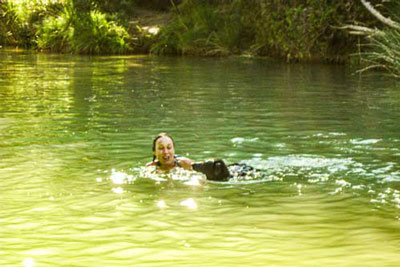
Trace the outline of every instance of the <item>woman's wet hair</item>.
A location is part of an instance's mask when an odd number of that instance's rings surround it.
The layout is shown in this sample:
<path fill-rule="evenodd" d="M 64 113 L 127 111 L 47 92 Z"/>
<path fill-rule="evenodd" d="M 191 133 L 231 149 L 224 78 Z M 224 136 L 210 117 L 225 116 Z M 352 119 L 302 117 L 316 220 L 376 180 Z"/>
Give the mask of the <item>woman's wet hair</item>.
<path fill-rule="evenodd" d="M 156 149 L 156 144 L 157 140 L 163 137 L 167 137 L 171 139 L 174 146 L 175 147 L 174 139 L 168 134 L 166 133 L 162 133 L 158 134 L 155 138 L 154 137 L 152 150 L 154 152 Z M 157 158 L 155 157 L 157 156 L 153 155 L 153 161 Z"/>

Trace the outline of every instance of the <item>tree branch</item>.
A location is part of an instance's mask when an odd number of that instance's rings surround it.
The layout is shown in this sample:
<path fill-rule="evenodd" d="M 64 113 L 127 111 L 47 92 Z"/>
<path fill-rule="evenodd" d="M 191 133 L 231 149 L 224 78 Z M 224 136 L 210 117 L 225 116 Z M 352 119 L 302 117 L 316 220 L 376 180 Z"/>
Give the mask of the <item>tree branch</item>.
<path fill-rule="evenodd" d="M 360 35 L 379 35 L 383 36 L 384 34 L 384 32 L 382 31 L 377 29 L 373 29 L 366 27 L 354 25 L 345 25 L 341 27 L 336 27 L 334 28 L 343 29 L 348 29 L 353 31 L 350 31 L 351 34 Z"/>
<path fill-rule="evenodd" d="M 356 73 L 362 73 L 368 70 L 373 69 L 380 68 L 384 68 L 386 69 L 384 65 L 379 64 L 377 65 L 371 65 L 364 68 L 360 70 L 357 70 Z"/>
<path fill-rule="evenodd" d="M 393 28 L 400 30 L 400 24 L 390 19 L 385 17 L 376 10 L 370 3 L 365 0 L 360 0 L 363 5 L 367 8 L 369 12 L 373 15 L 379 20 L 383 23 Z"/>

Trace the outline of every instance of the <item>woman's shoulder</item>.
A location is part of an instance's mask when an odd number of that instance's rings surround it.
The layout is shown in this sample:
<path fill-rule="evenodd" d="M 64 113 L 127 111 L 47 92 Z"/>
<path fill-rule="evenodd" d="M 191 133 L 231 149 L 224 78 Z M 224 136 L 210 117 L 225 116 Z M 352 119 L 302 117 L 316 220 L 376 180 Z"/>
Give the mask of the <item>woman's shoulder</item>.
<path fill-rule="evenodd" d="M 157 161 L 153 161 L 146 163 L 145 167 L 153 166 L 157 166 Z"/>

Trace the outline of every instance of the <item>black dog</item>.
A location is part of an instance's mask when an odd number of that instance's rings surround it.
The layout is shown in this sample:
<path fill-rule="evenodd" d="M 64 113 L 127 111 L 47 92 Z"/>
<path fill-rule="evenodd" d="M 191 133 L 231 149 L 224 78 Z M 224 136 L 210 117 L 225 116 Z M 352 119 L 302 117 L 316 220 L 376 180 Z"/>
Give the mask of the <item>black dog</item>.
<path fill-rule="evenodd" d="M 212 160 L 208 160 L 204 162 L 194 163 L 192 165 L 193 169 L 198 172 L 205 174 L 208 180 L 221 181 L 227 181 L 231 178 L 242 180 L 253 179 L 260 177 L 263 173 L 261 171 L 243 163 L 234 163 L 227 166 L 223 160 L 219 159 Z"/>
<path fill-rule="evenodd" d="M 202 173 L 205 174 L 208 180 L 221 181 L 228 181 L 231 176 L 227 166 L 226 165 L 223 160 L 217 159 L 213 160 L 208 160 L 204 162 L 197 163 L 193 163 L 192 166 L 194 170 Z"/>

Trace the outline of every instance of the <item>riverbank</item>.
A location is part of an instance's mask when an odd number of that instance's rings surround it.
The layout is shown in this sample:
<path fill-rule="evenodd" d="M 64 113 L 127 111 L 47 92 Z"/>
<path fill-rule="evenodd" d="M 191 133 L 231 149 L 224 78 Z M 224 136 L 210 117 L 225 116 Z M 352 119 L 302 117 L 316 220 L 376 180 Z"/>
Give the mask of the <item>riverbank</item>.
<path fill-rule="evenodd" d="M 378 23 L 359 1 L 338 0 L 333 4 L 326 0 L 319 1 L 311 0 L 281 2 L 283 1 L 246 1 L 242 0 L 228 1 L 221 0 L 213 1 L 202 1 L 190 0 L 174 1 L 152 0 L 145 5 L 133 0 L 116 3 L 105 1 L 94 1 L 84 4 L 77 0 L 54 1 L 39 5 L 30 1 L 20 1 L 16 2 L 9 0 L 2 3 L 0 10 L 0 45 L 5 46 L 21 47 L 50 52 L 81 54 L 139 54 L 217 56 L 245 55 L 252 56 L 264 56 L 288 62 L 312 62 L 349 63 L 352 59 L 351 55 L 360 51 L 360 45 L 368 42 L 362 37 L 351 34 L 342 26 L 350 22 L 356 22 L 366 27 L 375 28 Z"/>
<path fill-rule="evenodd" d="M 0 1 L 0 47 L 9 47 L 30 49 L 42 52 L 101 55 L 122 54 L 136 54 L 149 53 L 154 40 L 161 27 L 167 25 L 171 18 L 171 13 L 165 10 L 151 9 L 147 7 L 127 6 L 123 2 L 109 6 L 105 3 L 104 6 L 92 4 L 88 6 L 82 6 L 75 3 L 80 1 L 57 1 L 36 3 L 35 1 Z"/>

